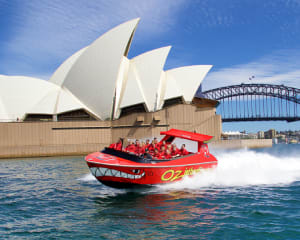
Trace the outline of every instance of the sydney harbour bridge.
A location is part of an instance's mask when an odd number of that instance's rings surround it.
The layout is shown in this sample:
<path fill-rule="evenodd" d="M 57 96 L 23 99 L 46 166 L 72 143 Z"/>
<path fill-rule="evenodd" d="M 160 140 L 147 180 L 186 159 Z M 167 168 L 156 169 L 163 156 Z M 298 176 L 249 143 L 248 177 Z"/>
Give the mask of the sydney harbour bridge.
<path fill-rule="evenodd" d="M 233 85 L 209 90 L 201 93 L 201 97 L 213 100 L 217 100 L 219 102 L 218 109 L 218 113 L 221 114 L 223 122 L 248 121 L 286 121 L 291 122 L 300 120 L 300 89 L 295 88 L 282 85 L 260 84 L 242 84 L 238 85 Z"/>

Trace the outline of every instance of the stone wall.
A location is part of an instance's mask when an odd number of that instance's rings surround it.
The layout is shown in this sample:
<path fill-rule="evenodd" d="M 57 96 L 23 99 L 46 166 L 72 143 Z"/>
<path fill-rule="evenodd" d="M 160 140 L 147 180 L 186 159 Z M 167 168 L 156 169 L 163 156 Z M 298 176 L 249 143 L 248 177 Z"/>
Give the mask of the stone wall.
<path fill-rule="evenodd" d="M 214 136 L 216 141 L 220 139 L 222 128 L 221 117 L 215 114 L 215 108 L 202 108 L 200 109 L 193 105 L 187 104 L 178 104 L 164 109 L 154 113 L 133 113 L 113 121 L 88 121 L 66 122 L 22 122 L 0 123 L 0 158 L 28 157 L 49 156 L 78 155 L 83 155 L 92 152 L 98 151 L 121 137 L 126 139 L 149 138 L 160 135 L 160 131 L 164 131 L 172 128 L 176 128 L 189 131 L 193 131 Z"/>
<path fill-rule="evenodd" d="M 212 149 L 230 149 L 249 148 L 263 148 L 272 147 L 272 139 L 238 139 L 234 140 L 220 140 L 209 143 L 209 148 Z"/>
<path fill-rule="evenodd" d="M 0 158 L 21 157 L 47 156 L 66 155 L 75 155 L 82 154 L 101 149 L 106 146 L 111 142 L 111 129 L 108 122 L 89 121 L 85 122 L 34 122 L 4 123 L 0 123 Z"/>

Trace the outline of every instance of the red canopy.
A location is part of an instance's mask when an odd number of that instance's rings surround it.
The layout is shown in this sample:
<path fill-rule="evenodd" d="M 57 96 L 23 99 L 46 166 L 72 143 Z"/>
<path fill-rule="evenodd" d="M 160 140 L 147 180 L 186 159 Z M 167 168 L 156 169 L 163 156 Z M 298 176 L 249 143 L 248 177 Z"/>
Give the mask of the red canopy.
<path fill-rule="evenodd" d="M 193 141 L 202 142 L 211 140 L 213 137 L 208 135 L 200 134 L 186 131 L 174 129 L 171 129 L 167 131 L 160 132 L 161 135 L 173 136 L 176 137 L 186 139 Z"/>

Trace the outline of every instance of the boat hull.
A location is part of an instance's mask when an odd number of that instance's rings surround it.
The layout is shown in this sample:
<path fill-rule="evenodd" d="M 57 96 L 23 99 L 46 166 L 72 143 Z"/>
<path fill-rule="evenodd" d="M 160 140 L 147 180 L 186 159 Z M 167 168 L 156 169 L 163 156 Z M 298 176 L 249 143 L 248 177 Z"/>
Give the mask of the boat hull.
<path fill-rule="evenodd" d="M 141 163 L 133 162 L 127 159 L 123 159 L 118 157 L 99 152 L 88 155 L 86 158 L 87 163 L 92 173 L 98 181 L 108 186 L 116 188 L 131 188 L 148 187 L 160 184 L 165 184 L 179 181 L 188 176 L 193 176 L 200 173 L 204 169 L 212 168 L 217 166 L 217 161 L 213 155 L 194 154 L 173 160 L 160 162 L 151 161 L 148 163 Z"/>

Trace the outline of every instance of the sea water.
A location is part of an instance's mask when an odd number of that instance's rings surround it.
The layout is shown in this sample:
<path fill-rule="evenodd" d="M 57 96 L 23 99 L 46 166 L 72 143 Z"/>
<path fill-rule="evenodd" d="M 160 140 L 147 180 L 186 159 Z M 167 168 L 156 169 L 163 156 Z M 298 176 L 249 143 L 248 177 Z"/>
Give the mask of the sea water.
<path fill-rule="evenodd" d="M 300 239 L 300 145 L 276 145 L 270 149 L 218 151 L 213 152 L 219 161 L 217 169 L 203 171 L 197 176 L 185 179 L 181 182 L 145 190 L 137 190 L 133 191 L 112 189 L 101 184 L 90 174 L 83 157 L 19 159 L 0 160 L 0 239 L 167 239 Z"/>

